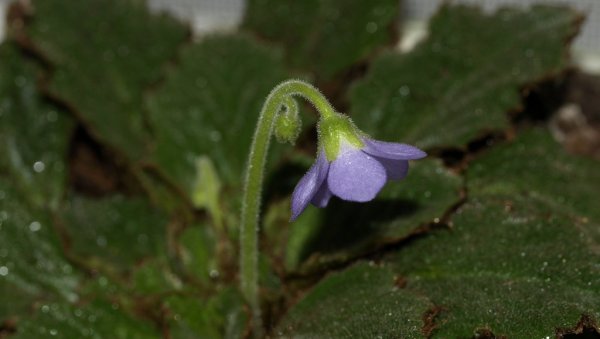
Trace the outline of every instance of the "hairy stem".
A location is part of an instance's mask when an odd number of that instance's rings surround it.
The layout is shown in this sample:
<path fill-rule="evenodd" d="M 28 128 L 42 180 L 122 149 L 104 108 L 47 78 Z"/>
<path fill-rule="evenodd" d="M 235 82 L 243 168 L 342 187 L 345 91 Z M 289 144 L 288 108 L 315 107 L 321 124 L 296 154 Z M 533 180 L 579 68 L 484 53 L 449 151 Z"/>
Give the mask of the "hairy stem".
<path fill-rule="evenodd" d="M 260 310 L 260 303 L 258 287 L 258 250 L 259 214 L 263 181 L 263 175 L 266 159 L 274 124 L 275 117 L 281 110 L 283 105 L 289 106 L 293 96 L 301 96 L 311 103 L 324 118 L 334 114 L 334 109 L 324 96 L 314 86 L 299 80 L 288 80 L 275 87 L 268 96 L 262 108 L 257 125 L 252 143 L 248 160 L 244 186 L 240 233 L 240 269 L 241 291 L 252 309 L 253 319 L 253 328 L 255 337 L 261 337 L 263 332 Z"/>

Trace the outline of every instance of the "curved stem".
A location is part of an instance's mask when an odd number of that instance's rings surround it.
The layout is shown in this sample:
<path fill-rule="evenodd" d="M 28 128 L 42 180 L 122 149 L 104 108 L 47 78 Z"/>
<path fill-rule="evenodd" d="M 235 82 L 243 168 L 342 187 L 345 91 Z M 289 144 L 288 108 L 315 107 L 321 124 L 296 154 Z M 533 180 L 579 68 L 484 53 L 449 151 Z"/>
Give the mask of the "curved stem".
<path fill-rule="evenodd" d="M 262 326 L 258 290 L 258 225 L 263 179 L 264 168 L 273 128 L 275 117 L 285 103 L 293 96 L 302 96 L 315 106 L 318 112 L 324 117 L 334 114 L 334 109 L 324 96 L 313 86 L 299 80 L 288 80 L 275 87 L 268 96 L 262 108 L 253 139 L 248 160 L 244 188 L 240 232 L 240 269 L 241 291 L 252 309 L 254 333 L 255 337 L 262 336 Z"/>

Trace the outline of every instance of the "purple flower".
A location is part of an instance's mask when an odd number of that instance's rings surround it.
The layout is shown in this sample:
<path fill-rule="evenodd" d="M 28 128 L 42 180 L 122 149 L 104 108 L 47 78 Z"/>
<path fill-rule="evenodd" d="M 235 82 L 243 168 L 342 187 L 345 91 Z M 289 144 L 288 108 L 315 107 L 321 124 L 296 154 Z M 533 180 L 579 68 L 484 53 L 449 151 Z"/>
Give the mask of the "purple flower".
<path fill-rule="evenodd" d="M 362 147 L 357 147 L 346 142 L 341 142 L 337 155 L 333 161 L 329 161 L 324 150 L 320 146 L 316 161 L 298 183 L 293 193 L 291 208 L 292 212 L 291 221 L 295 220 L 310 203 L 318 207 L 325 207 L 333 195 L 348 201 L 365 202 L 374 199 L 377 194 L 388 180 L 400 180 L 408 174 L 408 160 L 420 159 L 425 157 L 426 153 L 416 147 L 405 144 L 379 141 L 361 135 Z"/>

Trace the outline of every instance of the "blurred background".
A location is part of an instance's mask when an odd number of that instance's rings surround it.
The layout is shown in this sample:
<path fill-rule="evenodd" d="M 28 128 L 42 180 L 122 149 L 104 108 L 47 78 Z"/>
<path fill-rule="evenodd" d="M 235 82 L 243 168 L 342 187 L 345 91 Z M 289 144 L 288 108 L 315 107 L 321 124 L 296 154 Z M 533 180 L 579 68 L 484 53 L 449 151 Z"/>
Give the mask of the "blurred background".
<path fill-rule="evenodd" d="M 596 0 L 566 0 L 562 1 L 546 0 L 457 0 L 452 3 L 476 4 L 491 12 L 501 6 L 512 5 L 526 7 L 536 3 L 553 4 L 567 4 L 586 14 L 586 20 L 573 48 L 573 57 L 575 62 L 587 71 L 596 73 L 600 73 L 600 3 Z M 191 23 L 195 33 L 200 36 L 204 33 L 216 30 L 229 30 L 235 28 L 241 21 L 245 0 L 149 0 L 148 5 L 155 10 L 165 10 Z M 407 51 L 426 34 L 427 21 L 444 0 L 404 0 L 402 4 L 403 37 L 399 47 Z"/>
<path fill-rule="evenodd" d="M 547 0 L 459 0 L 452 3 L 478 4 L 488 11 L 493 11 L 501 6 L 512 5 L 525 7 L 535 4 L 568 4 L 587 16 L 581 32 L 576 39 L 572 52 L 574 61 L 585 71 L 600 74 L 600 2 L 596 0 L 565 0 L 561 1 Z M 236 28 L 242 19 L 245 1 L 241 0 L 149 0 L 148 4 L 155 11 L 167 11 L 186 21 L 190 22 L 197 36 L 216 30 L 230 30 Z M 402 39 L 398 47 L 404 50 L 409 50 L 422 38 L 426 35 L 427 21 L 443 1 L 439 0 L 403 0 L 402 4 L 401 15 L 403 21 L 402 30 Z M 0 0 L 4 5 L 11 0 Z"/>
<path fill-rule="evenodd" d="M 562 1 L 544 0 L 459 0 L 454 3 L 478 4 L 490 12 L 503 5 L 515 5 L 525 7 L 538 3 L 551 4 L 567 4 L 586 14 L 586 21 L 583 26 L 582 31 L 577 38 L 572 51 L 574 62 L 584 70 L 593 73 L 600 74 L 600 3 L 596 0 L 566 0 Z M 182 19 L 191 23 L 195 33 L 199 36 L 207 32 L 218 30 L 232 30 L 241 22 L 245 0 L 149 0 L 149 5 L 154 10 L 164 10 L 172 13 Z M 403 21 L 402 31 L 403 35 L 398 47 L 404 51 L 408 51 L 427 34 L 427 21 L 443 1 L 439 0 L 404 0 L 402 8 L 401 17 Z"/>
<path fill-rule="evenodd" d="M 551 4 L 567 4 L 586 14 L 586 19 L 581 32 L 576 39 L 572 53 L 574 61 L 585 71 L 600 74 L 600 2 L 596 0 L 566 0 L 562 1 L 546 0 L 457 0 L 452 3 L 478 4 L 490 12 L 501 6 L 512 5 L 526 7 L 536 3 Z M 229 30 L 235 28 L 241 20 L 245 1 L 241 0 L 149 0 L 149 6 L 155 10 L 165 10 L 192 24 L 195 34 L 200 36 L 204 33 L 216 30 Z M 403 50 L 409 50 L 422 38 L 426 35 L 427 21 L 444 0 L 406 0 L 402 2 L 401 17 L 403 21 L 403 35 L 399 47 Z"/>
<path fill-rule="evenodd" d="M 487 11 L 491 12 L 501 6 L 510 5 L 526 7 L 535 4 L 566 4 L 575 8 L 586 16 L 586 20 L 572 50 L 574 62 L 585 71 L 589 73 L 600 74 L 600 2 L 596 0 L 565 0 L 561 1 L 547 0 L 456 0 L 452 3 L 477 4 Z M 199 37 L 208 32 L 234 30 L 241 21 L 245 4 L 245 0 L 148 0 L 148 4 L 153 11 L 166 11 L 191 24 L 195 35 Z M 402 28 L 402 39 L 397 47 L 404 51 L 408 51 L 427 34 L 427 21 L 444 0 L 402 0 L 401 17 L 403 21 Z M 0 0 L 0 41 L 4 36 L 4 13 L 8 5 L 12 0 Z"/>

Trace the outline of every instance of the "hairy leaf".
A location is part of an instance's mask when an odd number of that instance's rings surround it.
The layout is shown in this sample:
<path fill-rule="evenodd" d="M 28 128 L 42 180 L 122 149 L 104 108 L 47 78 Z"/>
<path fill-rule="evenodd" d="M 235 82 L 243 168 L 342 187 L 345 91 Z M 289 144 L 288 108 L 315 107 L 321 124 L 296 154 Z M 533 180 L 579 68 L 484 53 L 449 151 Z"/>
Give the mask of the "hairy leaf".
<path fill-rule="evenodd" d="M 334 338 L 366 338 L 417 337 L 421 327 L 421 315 L 431 306 L 427 298 L 410 293 L 396 287 L 394 274 L 388 269 L 377 267 L 372 267 L 363 263 L 354 266 L 342 272 L 333 274 L 325 279 L 310 291 L 302 300 L 292 307 L 276 330 L 277 337 L 292 338 L 321 338 L 325 337 Z"/>
<path fill-rule="evenodd" d="M 468 336 L 478 329 L 488 329 L 497 336 L 518 337 L 540 337 L 553 336 L 556 328 L 573 328 L 582 314 L 598 319 L 600 315 L 600 269 L 597 264 L 600 260 L 600 218 L 595 207 L 585 201 L 600 199 L 600 191 L 584 187 L 600 182 L 597 170 L 598 162 L 566 155 L 545 131 L 534 130 L 524 134 L 512 143 L 497 147 L 472 164 L 468 172 L 470 199 L 452 218 L 453 226 L 451 230 L 438 232 L 427 238 L 416 242 L 390 260 L 407 277 L 409 290 L 427 296 L 443 310 L 436 321 L 438 327 L 434 332 L 439 338 Z M 559 191 L 564 201 L 557 205 L 555 198 Z M 570 199 L 577 207 L 570 206 Z"/>
<path fill-rule="evenodd" d="M 96 200 L 75 197 L 70 200 L 63 214 L 64 227 L 72 242 L 70 250 L 75 255 L 103 266 L 110 266 L 110 270 L 121 271 L 128 271 L 137 263 L 145 259 L 153 257 L 166 257 L 166 236 L 168 220 L 159 210 L 153 209 L 149 203 L 142 199 L 127 199 L 121 196 L 115 196 Z"/>
<path fill-rule="evenodd" d="M 118 304 L 111 304 L 105 301 L 96 301 L 91 304 L 83 306 L 77 306 L 55 303 L 43 304 L 36 308 L 35 316 L 22 322 L 14 338 L 56 337 L 61 338 L 132 338 L 136 339 L 161 338 L 160 334 L 149 322 L 145 322 L 127 315 L 120 310 Z"/>
<path fill-rule="evenodd" d="M 395 36 L 394 30 L 399 11 L 399 0 L 375 0 L 371 1 L 351 0 L 307 0 L 303 1 L 287 0 L 253 0 L 248 2 L 245 18 L 244 27 L 268 39 L 281 44 L 285 47 L 287 62 L 294 68 L 313 72 L 317 78 L 329 80 L 338 73 L 365 59 L 376 50 L 392 40 Z"/>
<path fill-rule="evenodd" d="M 38 69 L 35 64 L 25 60 L 23 56 L 11 42 L 0 45 L 0 172 L 11 176 L 14 183 L 30 202 L 38 206 L 48 206 L 56 209 L 65 184 L 66 172 L 64 161 L 73 124 L 63 111 L 50 105 L 41 97 L 36 88 Z"/>
<path fill-rule="evenodd" d="M 377 138 L 412 143 L 424 148 L 441 147 L 462 147 L 484 132 L 501 130 L 508 127 L 508 112 L 520 108 L 519 91 L 522 87 L 561 70 L 566 66 L 567 40 L 575 34 L 579 26 L 580 16 L 574 12 L 564 7 L 535 6 L 528 10 L 504 8 L 491 15 L 484 15 L 476 7 L 454 6 L 443 6 L 430 22 L 428 38 L 407 54 L 387 53 L 373 62 L 366 77 L 357 82 L 350 94 L 351 112 L 356 124 Z"/>
<path fill-rule="evenodd" d="M 159 167 L 189 195 L 193 195 L 196 183 L 202 182 L 199 176 L 204 174 L 197 171 L 197 163 L 204 155 L 209 157 L 223 182 L 240 188 L 246 161 L 255 126 L 263 103 L 270 90 L 285 78 L 277 54 L 242 35 L 206 37 L 201 43 L 190 46 L 182 51 L 179 67 L 169 72 L 166 82 L 148 102 L 151 120 L 156 139 L 154 157 Z"/>
<path fill-rule="evenodd" d="M 160 79 L 162 70 L 168 61 L 175 56 L 178 47 L 184 40 L 187 31 L 184 26 L 167 17 L 148 14 L 144 1 L 134 0 L 94 0 L 82 1 L 41 0 L 33 2 L 35 16 L 28 27 L 27 32 L 35 48 L 55 66 L 48 87 L 52 95 L 65 102 L 77 112 L 79 117 L 93 133 L 99 139 L 118 149 L 132 159 L 140 159 L 145 155 L 147 133 L 142 107 L 143 93 Z"/>

